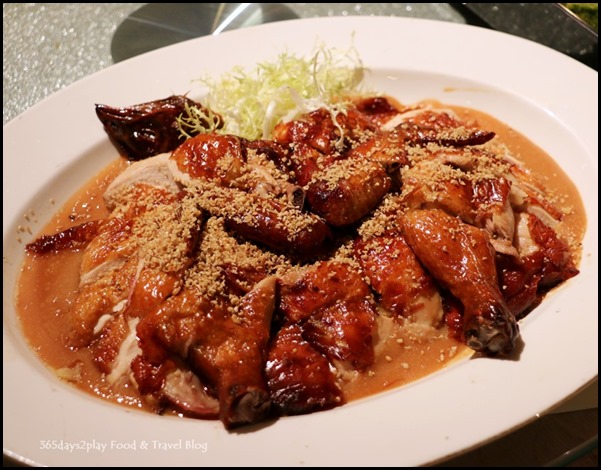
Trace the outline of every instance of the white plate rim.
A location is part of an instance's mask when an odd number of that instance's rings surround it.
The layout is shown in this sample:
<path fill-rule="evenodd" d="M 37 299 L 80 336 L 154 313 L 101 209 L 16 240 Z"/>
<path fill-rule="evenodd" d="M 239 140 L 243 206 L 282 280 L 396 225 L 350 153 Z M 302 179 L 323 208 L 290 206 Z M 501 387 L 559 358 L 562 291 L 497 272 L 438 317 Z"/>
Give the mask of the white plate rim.
<path fill-rule="evenodd" d="M 285 21 L 192 40 L 149 53 L 105 69 L 50 96 L 4 126 L 3 151 L 4 272 L 3 361 L 4 453 L 30 464 L 109 465 L 126 461 L 140 465 L 422 465 L 466 450 L 518 427 L 578 391 L 597 376 L 597 283 L 598 249 L 597 218 L 598 93 L 596 72 L 555 51 L 526 40 L 480 28 L 427 20 L 375 17 L 341 17 Z M 228 434 L 216 423 L 176 420 L 122 409 L 83 395 L 56 381 L 36 360 L 20 339 L 11 305 L 15 270 L 20 258 L 13 231 L 22 213 L 33 204 L 39 213 L 52 207 L 38 196 L 41 187 L 73 165 L 80 165 L 81 156 L 90 153 L 101 156 L 81 169 L 91 175 L 112 157 L 93 112 L 93 103 L 130 104 L 188 91 L 205 69 L 217 74 L 237 65 L 253 65 L 257 59 L 272 58 L 284 48 L 301 53 L 310 52 L 316 37 L 330 46 L 347 47 L 354 32 L 356 45 L 367 67 L 377 70 L 399 70 L 415 73 L 446 74 L 495 88 L 531 104 L 559 126 L 582 151 L 566 170 L 587 192 L 585 205 L 589 221 L 579 282 L 569 282 L 546 300 L 543 311 L 526 318 L 528 334 L 524 353 L 519 362 L 484 360 L 463 362 L 409 386 L 319 414 L 283 419 L 256 432 Z M 42 440 L 70 443 L 85 442 L 136 442 L 138 449 L 95 452 L 44 450 Z M 557 331 L 542 338 L 541 331 L 566 327 L 568 333 L 577 333 L 566 317 L 567 297 L 581 301 L 571 320 L 579 323 L 578 338 L 567 338 L 567 354 L 547 356 L 560 336 Z M 193 449 L 140 449 L 141 442 L 179 440 L 184 444 L 194 439 L 209 444 L 206 454 Z M 31 167 L 20 158 L 29 157 L 36 169 L 25 185 L 14 176 Z M 205 54 L 211 50 L 210 64 L 203 66 L 190 58 Z M 241 46 L 250 43 L 261 45 L 261 51 L 242 52 Z M 448 385 L 459 382 L 465 385 L 468 397 Z M 450 409 L 441 405 L 441 390 L 454 407 Z M 178 72 L 157 71 L 156 64 Z M 556 369 L 562 381 L 548 377 Z M 90 430 L 86 419 L 92 419 L 97 429 Z M 423 420 L 414 407 L 422 403 Z M 545 149 L 545 141 L 537 135 L 537 142 Z M 132 84 L 133 77 L 145 79 Z"/>

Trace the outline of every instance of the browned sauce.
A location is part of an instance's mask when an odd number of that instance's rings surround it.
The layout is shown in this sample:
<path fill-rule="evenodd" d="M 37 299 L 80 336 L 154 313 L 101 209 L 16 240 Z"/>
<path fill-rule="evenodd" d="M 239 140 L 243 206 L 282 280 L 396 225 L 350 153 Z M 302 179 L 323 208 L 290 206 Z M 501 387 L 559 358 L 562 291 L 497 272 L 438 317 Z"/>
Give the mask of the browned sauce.
<path fill-rule="evenodd" d="M 27 256 L 19 279 L 16 300 L 18 312 L 25 337 L 44 363 L 56 370 L 58 375 L 71 381 L 81 389 L 124 405 L 147 408 L 134 387 L 121 386 L 116 388 L 110 386 L 93 364 L 93 359 L 89 349 L 73 350 L 65 346 L 64 336 L 69 329 L 67 313 L 74 299 L 79 280 L 79 266 L 82 252 L 64 250 L 49 256 Z M 402 328 L 390 321 L 390 339 L 378 346 L 376 363 L 366 371 L 357 375 L 344 386 L 345 395 L 349 401 L 414 381 L 443 368 L 455 358 L 464 357 L 472 351 L 446 336 L 446 330 L 440 330 L 432 337 L 431 333 L 424 335 L 415 328 Z M 574 240 L 581 241 L 586 227 L 585 212 L 577 189 L 552 158 L 522 135 L 487 114 L 466 108 L 452 107 L 465 121 L 476 120 L 481 128 L 494 131 L 510 150 L 542 179 L 551 192 L 561 196 L 562 208 L 570 207 L 564 222 L 569 235 Z M 108 213 L 103 203 L 102 195 L 108 185 L 126 166 L 125 160 L 118 159 L 86 184 L 61 208 L 44 229 L 42 234 L 52 234 L 83 222 L 105 217 Z M 575 258 L 579 260 L 579 253 L 575 253 Z"/>

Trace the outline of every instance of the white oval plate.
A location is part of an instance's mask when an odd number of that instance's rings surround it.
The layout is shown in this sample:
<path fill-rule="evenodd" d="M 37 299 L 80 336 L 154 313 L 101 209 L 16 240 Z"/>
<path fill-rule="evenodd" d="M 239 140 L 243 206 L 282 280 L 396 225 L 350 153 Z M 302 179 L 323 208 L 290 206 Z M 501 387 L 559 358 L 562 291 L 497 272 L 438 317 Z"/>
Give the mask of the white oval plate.
<path fill-rule="evenodd" d="M 432 462 L 473 447 L 526 423 L 571 395 L 597 376 L 598 168 L 598 96 L 597 73 L 564 55 L 526 40 L 478 28 L 433 21 L 376 17 L 350 17 L 287 21 L 205 37 L 171 46 L 107 68 L 53 95 L 4 126 L 3 193 L 4 231 L 3 355 L 4 453 L 31 464 L 54 465 L 226 466 L 258 465 L 417 465 Z M 23 339 L 13 305 L 14 285 L 24 250 L 16 237 L 25 212 L 33 208 L 40 222 L 29 227 L 35 233 L 65 199 L 116 155 L 94 113 L 94 104 L 128 105 L 183 93 L 199 96 L 193 79 L 209 74 L 215 77 L 237 65 L 252 66 L 262 60 L 272 60 L 284 50 L 309 55 L 318 39 L 333 47 L 348 48 L 354 32 L 354 43 L 370 73 L 367 83 L 407 103 L 428 98 L 477 108 L 497 117 L 525 134 L 555 158 L 580 189 L 589 221 L 580 273 L 552 294 L 520 324 L 525 347 L 518 361 L 486 359 L 464 360 L 413 384 L 322 413 L 287 418 L 256 428 L 227 433 L 220 423 L 156 416 L 106 403 L 60 382 L 42 365 Z"/>

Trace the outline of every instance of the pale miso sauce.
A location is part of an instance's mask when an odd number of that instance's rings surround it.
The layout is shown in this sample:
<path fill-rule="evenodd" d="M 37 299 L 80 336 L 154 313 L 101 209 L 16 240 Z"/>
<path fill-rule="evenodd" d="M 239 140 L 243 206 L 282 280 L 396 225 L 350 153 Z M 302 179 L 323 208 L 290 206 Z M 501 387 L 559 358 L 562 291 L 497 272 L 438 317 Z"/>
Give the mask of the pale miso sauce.
<path fill-rule="evenodd" d="M 18 283 L 16 299 L 17 309 L 25 337 L 44 363 L 56 371 L 58 376 L 70 381 L 83 390 L 124 405 L 149 409 L 133 386 L 122 385 L 114 387 L 109 385 L 94 365 L 92 352 L 87 348 L 73 350 L 67 347 L 64 339 L 69 329 L 67 313 L 75 297 L 79 279 L 79 268 L 82 252 L 65 250 L 60 253 L 35 257 L 27 254 Z M 393 321 L 387 322 L 390 330 L 386 332 L 388 339 L 379 344 L 376 350 L 376 363 L 365 372 L 358 374 L 343 386 L 346 399 L 350 401 L 409 383 L 443 368 L 457 358 L 467 356 L 471 351 L 463 345 L 447 337 L 444 328 L 433 335 L 425 335 L 417 328 L 401 328 Z M 564 236 L 572 241 L 575 259 L 579 261 L 580 251 L 579 244 L 583 237 L 586 226 L 585 211 L 579 194 L 575 186 L 551 157 L 525 137 L 503 123 L 484 113 L 466 108 L 444 105 L 453 109 L 466 121 L 476 121 L 481 128 L 494 131 L 516 157 L 535 173 L 552 194 L 561 195 L 561 209 L 569 208 L 564 219 L 565 231 Z M 77 192 L 53 218 L 40 234 L 52 234 L 83 222 L 105 217 L 108 213 L 101 198 L 107 186 L 127 166 L 123 158 L 114 162 Z"/>
<path fill-rule="evenodd" d="M 76 350 L 67 347 L 66 335 L 70 329 L 68 313 L 75 298 L 79 280 L 79 271 L 83 250 L 63 250 L 58 253 L 39 256 L 27 254 L 17 286 L 16 305 L 25 337 L 45 364 L 56 371 L 57 375 L 75 384 L 81 389 L 123 404 L 144 408 L 148 408 L 133 387 L 127 386 L 112 388 L 94 365 L 92 352 L 87 347 Z M 127 167 L 126 159 L 117 159 L 75 193 L 55 215 L 39 235 L 53 234 L 84 222 L 101 219 L 109 215 L 103 201 L 103 194 L 111 181 Z"/>

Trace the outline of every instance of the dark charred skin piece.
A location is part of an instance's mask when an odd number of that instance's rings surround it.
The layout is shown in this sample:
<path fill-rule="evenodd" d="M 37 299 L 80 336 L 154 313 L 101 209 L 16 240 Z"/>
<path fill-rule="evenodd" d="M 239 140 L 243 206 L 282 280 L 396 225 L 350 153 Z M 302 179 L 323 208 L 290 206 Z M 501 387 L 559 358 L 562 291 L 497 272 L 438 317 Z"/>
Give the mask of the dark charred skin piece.
<path fill-rule="evenodd" d="M 69 249 L 77 249 L 84 248 L 96 237 L 103 222 L 100 220 L 93 220 L 67 229 L 52 235 L 46 235 L 42 236 L 30 243 L 26 245 L 26 251 L 33 254 L 38 255 L 49 253 L 55 253 L 62 250 Z"/>
<path fill-rule="evenodd" d="M 112 142 L 123 155 L 130 160 L 141 160 L 155 155 L 173 150 L 183 142 L 176 119 L 186 112 L 186 105 L 199 108 L 209 114 L 207 108 L 196 102 L 182 95 L 174 95 L 167 98 L 122 108 L 111 107 L 103 104 L 96 104 L 95 108 L 97 116 L 103 125 Z M 217 128 L 223 127 L 223 119 L 216 114 Z M 211 123 L 206 122 L 206 129 L 211 128 Z"/>

